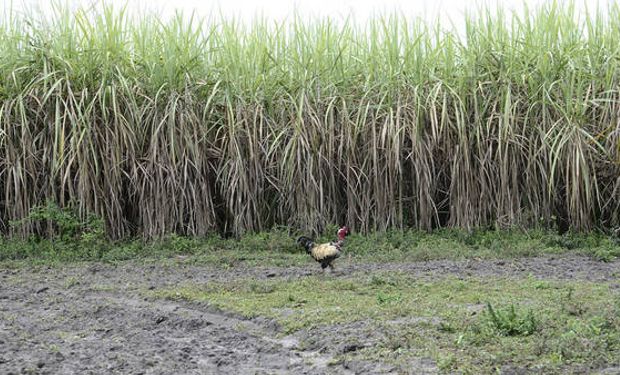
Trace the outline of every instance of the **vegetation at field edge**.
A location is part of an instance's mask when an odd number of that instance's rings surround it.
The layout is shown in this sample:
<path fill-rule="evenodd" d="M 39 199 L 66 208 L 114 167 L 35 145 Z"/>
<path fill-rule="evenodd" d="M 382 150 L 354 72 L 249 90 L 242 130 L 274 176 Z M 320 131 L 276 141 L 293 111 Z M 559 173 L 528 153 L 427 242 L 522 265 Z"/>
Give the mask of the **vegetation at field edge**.
<path fill-rule="evenodd" d="M 240 235 L 286 226 L 318 234 L 330 224 L 345 223 L 358 233 L 388 230 L 454 228 L 549 228 L 556 224 L 561 230 L 606 230 L 620 227 L 620 28 L 618 3 L 578 17 L 571 3 L 553 2 L 521 14 L 483 10 L 467 16 L 463 34 L 397 15 L 384 15 L 363 25 L 326 19 L 306 21 L 298 18 L 282 25 L 260 18 L 250 26 L 233 20 L 179 16 L 163 22 L 155 15 L 134 16 L 108 5 L 75 11 L 60 7 L 48 15 L 8 13 L 0 25 L 0 233 L 13 238 L 53 237 L 55 226 L 45 221 L 21 222 L 33 209 L 50 201 L 63 208 L 75 205 L 80 218 L 101 217 L 105 235 L 111 239 L 160 238 L 171 234 L 204 237 L 218 233 Z"/>

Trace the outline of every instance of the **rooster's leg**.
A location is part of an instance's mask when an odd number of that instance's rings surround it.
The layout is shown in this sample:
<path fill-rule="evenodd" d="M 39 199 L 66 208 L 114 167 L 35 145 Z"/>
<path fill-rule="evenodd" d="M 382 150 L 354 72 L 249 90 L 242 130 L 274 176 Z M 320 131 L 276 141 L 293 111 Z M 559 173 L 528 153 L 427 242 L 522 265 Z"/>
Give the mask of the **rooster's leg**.
<path fill-rule="evenodd" d="M 335 268 L 334 264 L 330 263 L 329 266 L 332 274 L 336 272 L 336 268 Z"/>
<path fill-rule="evenodd" d="M 321 266 L 323 276 L 325 273 L 325 269 L 327 268 L 328 264 L 322 263 Z"/>

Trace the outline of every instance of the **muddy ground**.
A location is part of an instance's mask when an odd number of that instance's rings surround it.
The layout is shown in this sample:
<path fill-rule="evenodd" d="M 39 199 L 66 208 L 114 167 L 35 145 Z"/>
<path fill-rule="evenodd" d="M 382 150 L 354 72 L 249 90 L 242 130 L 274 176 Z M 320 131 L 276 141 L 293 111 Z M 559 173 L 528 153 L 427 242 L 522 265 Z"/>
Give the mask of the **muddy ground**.
<path fill-rule="evenodd" d="M 91 263 L 77 266 L 0 269 L 0 374 L 40 373 L 44 374 L 101 373 L 144 374 L 371 374 L 390 373 L 435 373 L 437 368 L 431 359 L 421 358 L 406 369 L 393 367 L 385 364 L 356 361 L 334 362 L 334 356 L 368 345 L 381 338 L 381 333 L 369 330 L 365 322 L 356 322 L 324 330 L 303 331 L 287 337 L 278 336 L 278 325 L 267 319 L 245 319 L 204 304 L 146 299 L 144 291 L 187 282 L 205 283 L 251 277 L 260 278 L 298 278 L 318 273 L 316 264 L 292 268 L 252 268 L 238 267 L 227 270 L 187 264 L 181 259 L 177 262 L 161 263 L 128 262 L 118 265 Z M 602 281 L 615 281 L 620 268 L 620 261 L 604 263 L 577 256 L 561 256 L 512 260 L 495 260 L 437 261 L 391 264 L 357 264 L 350 261 L 342 262 L 339 273 L 328 277 L 348 277 L 362 272 L 401 271 L 422 279 L 431 279 L 439 275 L 474 276 L 531 276 L 544 279 L 560 279 Z"/>

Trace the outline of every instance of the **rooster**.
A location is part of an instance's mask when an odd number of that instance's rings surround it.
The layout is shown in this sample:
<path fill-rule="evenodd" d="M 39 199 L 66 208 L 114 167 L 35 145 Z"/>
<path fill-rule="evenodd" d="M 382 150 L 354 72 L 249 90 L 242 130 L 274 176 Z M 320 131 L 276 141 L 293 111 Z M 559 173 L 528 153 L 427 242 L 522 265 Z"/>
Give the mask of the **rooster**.
<path fill-rule="evenodd" d="M 315 244 L 312 239 L 302 236 L 298 238 L 297 243 L 304 247 L 307 253 L 311 255 L 313 259 L 320 263 L 323 271 L 329 266 L 333 273 L 335 269 L 333 263 L 334 260 L 340 256 L 345 237 L 350 233 L 348 226 L 344 226 L 337 231 L 338 240 L 327 243 L 319 244 Z"/>

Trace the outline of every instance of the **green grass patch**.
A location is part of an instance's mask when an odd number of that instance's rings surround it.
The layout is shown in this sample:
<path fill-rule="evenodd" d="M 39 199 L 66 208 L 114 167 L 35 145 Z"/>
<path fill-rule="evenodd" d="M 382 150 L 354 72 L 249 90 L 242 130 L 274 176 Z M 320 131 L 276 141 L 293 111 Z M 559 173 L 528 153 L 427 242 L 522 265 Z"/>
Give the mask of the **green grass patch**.
<path fill-rule="evenodd" d="M 300 266 L 313 262 L 295 242 L 295 236 L 284 229 L 276 229 L 271 231 L 248 235 L 238 239 L 224 239 L 219 237 L 197 238 L 172 235 L 158 241 L 146 242 L 141 240 L 110 242 L 98 237 L 93 238 L 89 233 L 67 237 L 61 235 L 53 239 L 34 237 L 27 240 L 12 240 L 0 239 L 0 262 L 19 264 L 41 263 L 46 264 L 81 261 L 93 261 L 116 262 L 135 259 L 159 259 L 175 258 L 180 255 L 184 256 L 184 262 L 211 265 L 223 268 L 241 266 Z M 611 261 L 620 255 L 620 246 L 610 237 L 600 233 L 582 234 L 569 233 L 561 235 L 546 231 L 484 231 L 440 230 L 428 233 L 417 231 L 392 231 L 372 233 L 366 236 L 353 233 L 347 240 L 344 257 L 363 262 L 391 262 L 478 258 L 488 259 L 501 258 L 511 258 L 568 253 L 587 255 L 602 261 Z M 334 238 L 322 235 L 317 241 L 326 242 Z"/>
<path fill-rule="evenodd" d="M 485 278 L 460 279 L 452 277 L 430 280 L 422 280 L 398 273 L 381 273 L 370 276 L 360 275 L 350 278 L 314 276 L 293 280 L 249 280 L 201 285 L 187 285 L 155 291 L 152 295 L 162 298 L 207 302 L 216 307 L 248 317 L 262 316 L 272 318 L 281 323 L 284 335 L 304 329 L 320 328 L 324 335 L 338 335 L 338 325 L 364 320 L 379 339 L 376 343 L 347 356 L 354 356 L 399 364 L 404 368 L 416 358 L 431 357 L 444 372 L 490 373 L 505 366 L 526 368 L 530 370 L 556 372 L 587 366 L 595 368 L 618 362 L 620 355 L 620 298 L 606 283 L 545 281 L 535 279 Z"/>

